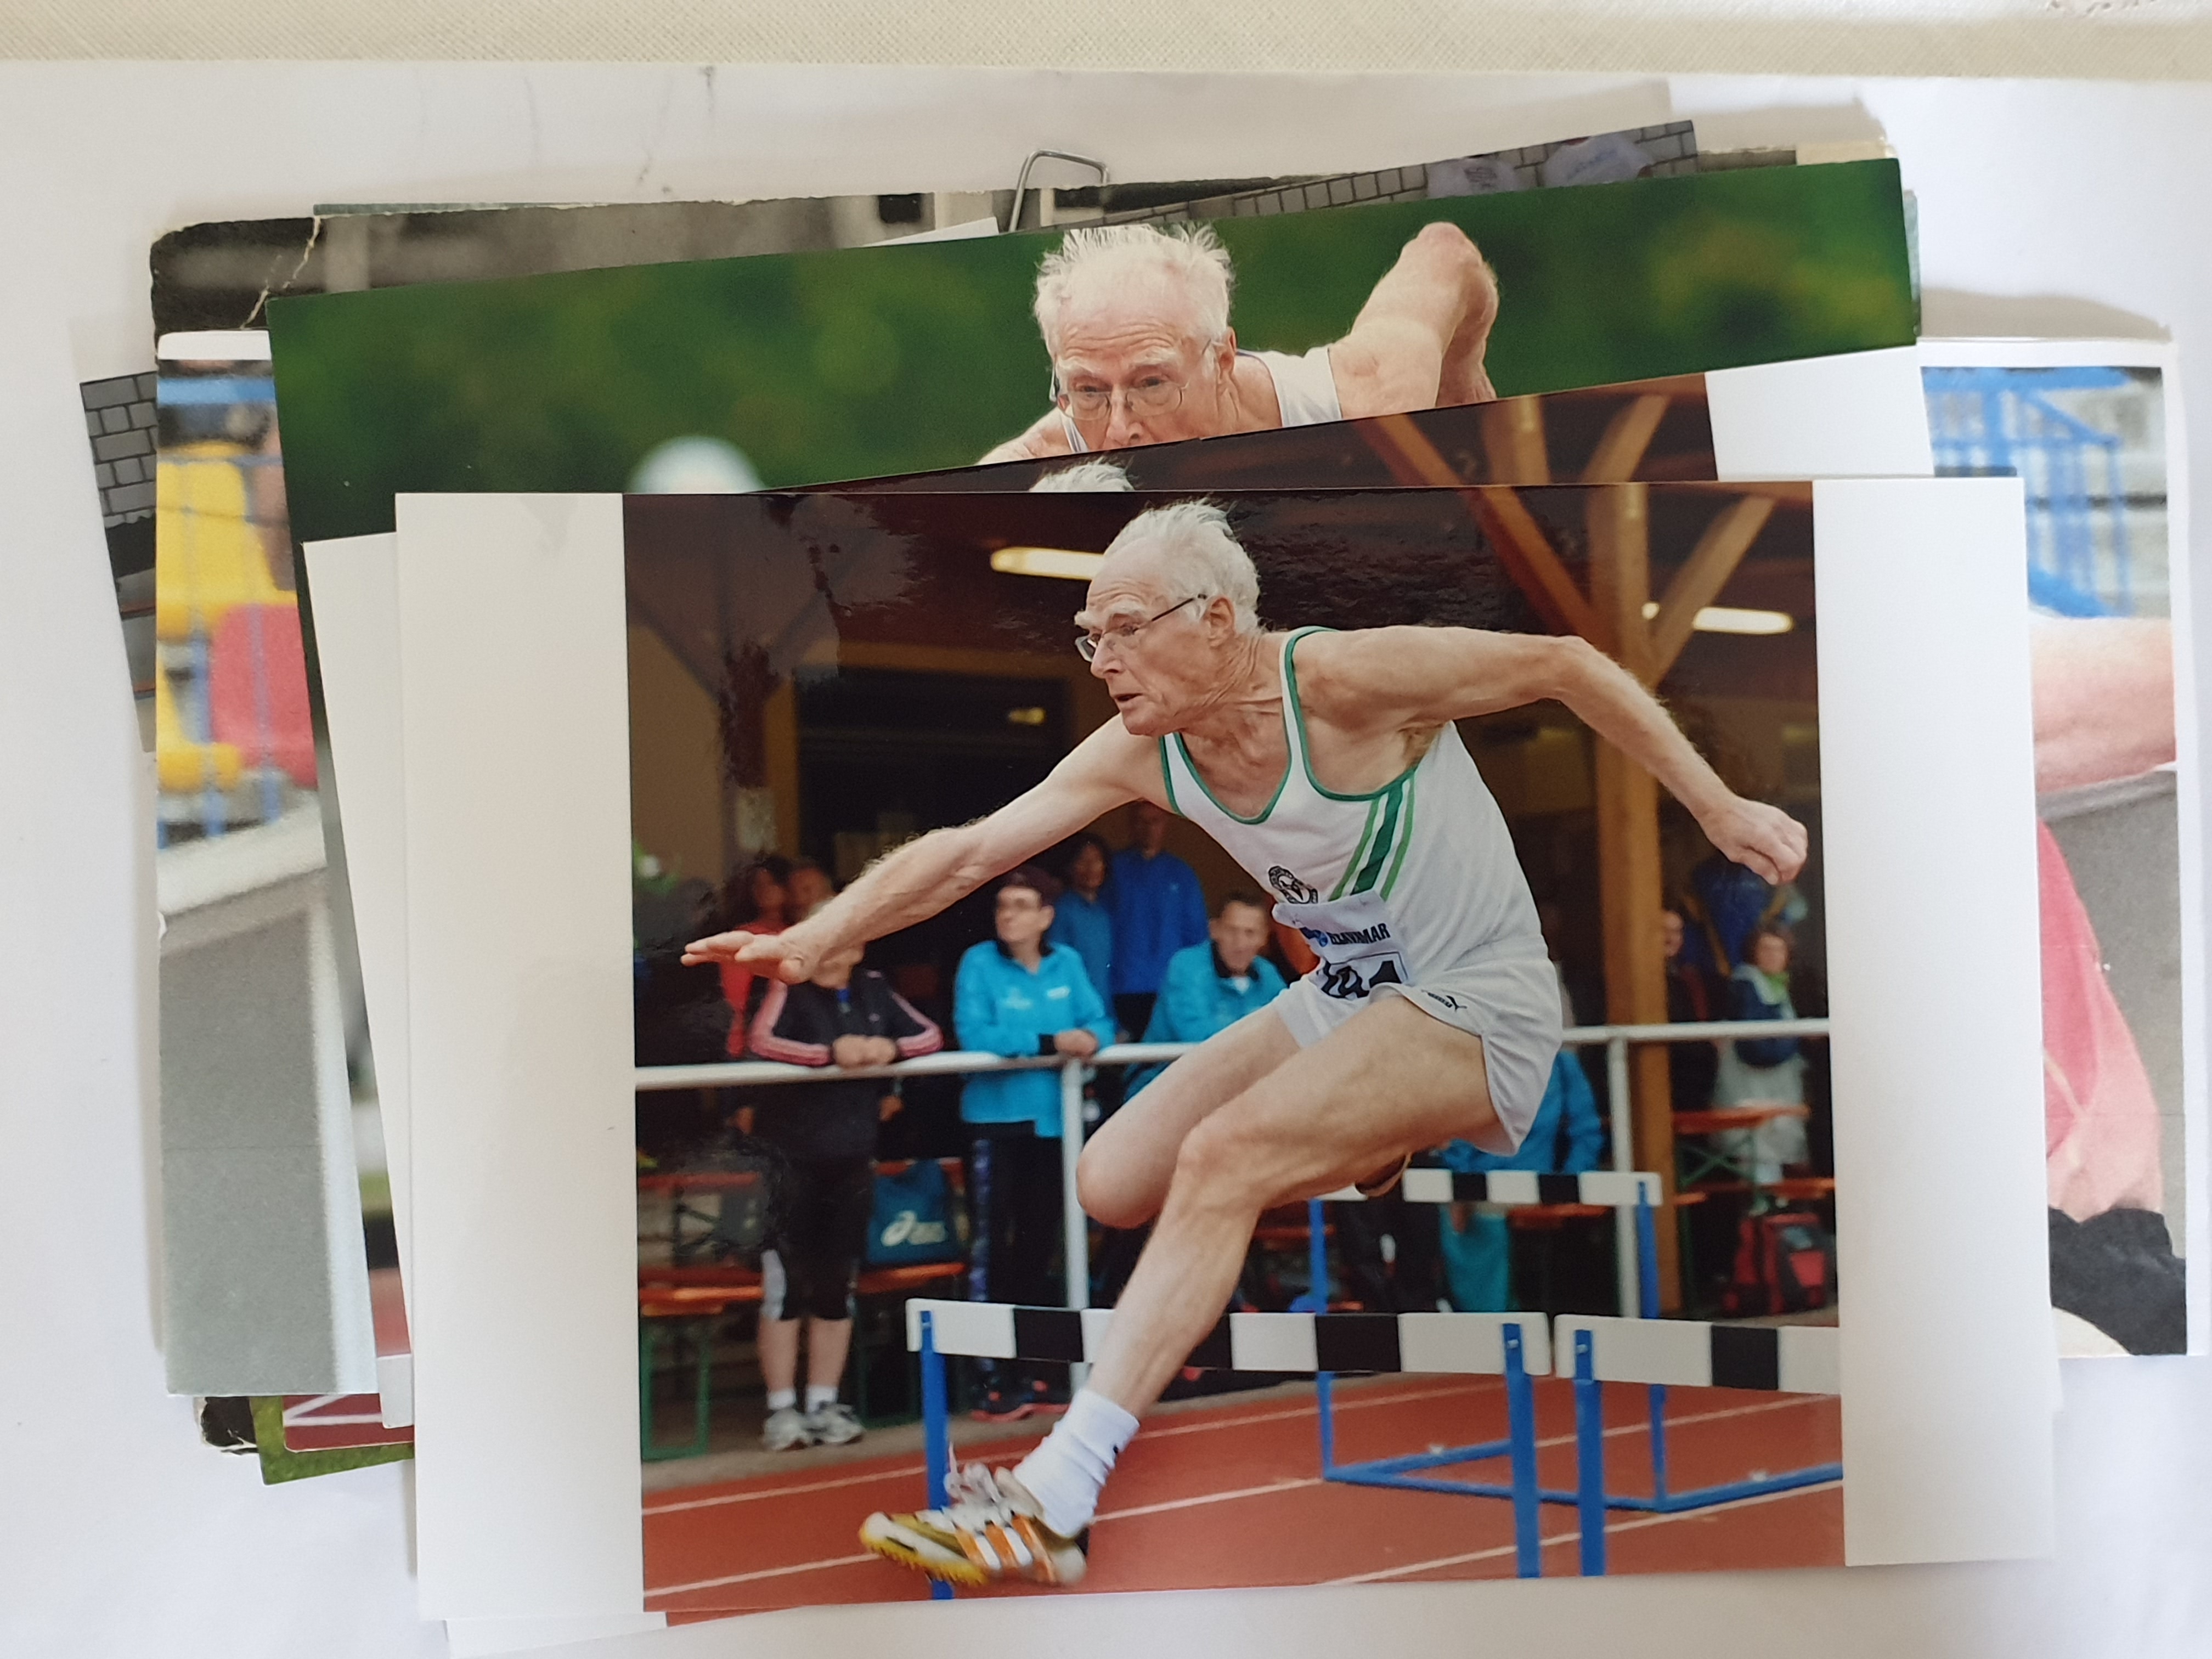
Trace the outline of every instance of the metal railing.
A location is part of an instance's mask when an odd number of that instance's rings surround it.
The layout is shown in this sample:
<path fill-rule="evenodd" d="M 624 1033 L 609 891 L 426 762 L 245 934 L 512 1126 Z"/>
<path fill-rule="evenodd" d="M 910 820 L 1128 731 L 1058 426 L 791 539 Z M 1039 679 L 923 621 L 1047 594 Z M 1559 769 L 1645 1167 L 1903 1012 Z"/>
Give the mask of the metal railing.
<path fill-rule="evenodd" d="M 1060 1073 L 1063 1212 L 1067 1307 L 1087 1307 L 1090 1274 L 1087 1224 L 1077 1196 L 1077 1165 L 1084 1139 L 1083 1084 L 1085 1067 L 1146 1065 L 1171 1060 L 1200 1045 L 1185 1042 L 1114 1044 L 1087 1058 L 1060 1055 L 1007 1057 L 976 1051 L 951 1050 L 883 1066 L 847 1068 L 754 1061 L 639 1067 L 635 1085 L 639 1092 L 755 1086 L 883 1077 L 938 1076 L 1052 1069 Z M 1826 1038 L 1831 1029 L 1827 1018 L 1570 1027 L 1562 1036 L 1562 1047 L 1607 1048 L 1613 1168 L 1624 1172 L 1634 1169 L 1628 1052 L 1634 1046 L 1789 1036 Z M 1616 1213 L 1616 1265 L 1622 1308 L 1636 1306 L 1637 1257 L 1632 1215 Z"/>

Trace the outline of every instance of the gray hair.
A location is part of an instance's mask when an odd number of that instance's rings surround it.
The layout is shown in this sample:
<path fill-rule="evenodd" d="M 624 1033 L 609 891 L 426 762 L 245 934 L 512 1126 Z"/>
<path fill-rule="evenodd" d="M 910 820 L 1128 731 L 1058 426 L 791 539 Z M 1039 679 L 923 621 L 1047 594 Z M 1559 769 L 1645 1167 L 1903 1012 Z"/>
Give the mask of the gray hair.
<path fill-rule="evenodd" d="M 1196 584 L 1195 592 L 1231 600 L 1238 633 L 1257 633 L 1261 626 L 1257 613 L 1260 580 L 1251 559 L 1232 535 L 1226 514 L 1205 501 L 1185 501 L 1148 510 L 1129 522 L 1106 549 L 1106 558 L 1141 547 L 1158 548 L 1178 574 Z"/>
<path fill-rule="evenodd" d="M 1028 489 L 1030 493 L 1131 492 L 1134 487 L 1124 466 L 1107 459 L 1091 459 L 1040 476 Z"/>
<path fill-rule="evenodd" d="M 1073 228 L 1039 265 L 1033 313 L 1050 356 L 1059 356 L 1061 314 L 1070 291 L 1087 271 L 1107 282 L 1125 281 L 1133 275 L 1148 272 L 1170 276 L 1188 294 L 1194 311 L 1199 337 L 1206 343 L 1218 338 L 1228 330 L 1233 274 L 1229 254 L 1211 227 L 1196 223 L 1173 226 L 1165 230 L 1144 223 Z"/>

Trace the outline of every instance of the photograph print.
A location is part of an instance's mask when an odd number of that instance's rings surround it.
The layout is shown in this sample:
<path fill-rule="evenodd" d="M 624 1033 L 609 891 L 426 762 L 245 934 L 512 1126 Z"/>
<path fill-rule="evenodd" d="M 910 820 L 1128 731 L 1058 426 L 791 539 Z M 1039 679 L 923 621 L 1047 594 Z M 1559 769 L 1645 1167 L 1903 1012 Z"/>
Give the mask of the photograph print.
<path fill-rule="evenodd" d="M 942 1593 L 1174 1588 L 1842 1565 L 1844 1551 L 1825 999 L 1812 491 L 1801 484 L 1159 494 L 1118 489 L 1108 468 L 1083 488 L 1006 495 L 653 496 L 626 502 L 636 1006 L 639 1302 L 647 1605 L 678 1619 Z M 1610 1021 L 1670 1028 L 1621 1068 L 1580 1032 Z"/>

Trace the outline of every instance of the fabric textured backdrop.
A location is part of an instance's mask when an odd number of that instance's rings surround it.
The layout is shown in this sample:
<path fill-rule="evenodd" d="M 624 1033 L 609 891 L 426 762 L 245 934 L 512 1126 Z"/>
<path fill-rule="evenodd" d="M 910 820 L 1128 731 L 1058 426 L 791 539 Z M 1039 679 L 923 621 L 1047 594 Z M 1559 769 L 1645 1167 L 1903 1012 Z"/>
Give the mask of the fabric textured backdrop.
<path fill-rule="evenodd" d="M 1383 0 L 1354 7 L 1322 0 L 1130 0 L 1111 6 L 1074 6 L 1060 0 L 822 1 L 800 6 L 750 0 L 675 0 L 653 6 L 611 6 L 599 0 L 507 0 L 459 8 L 434 0 L 291 0 L 274 7 L 252 0 L 205 0 L 186 8 L 144 0 L 0 0 L 0 56 L 21 58 L 564 60 L 920 64 L 1181 70 L 1617 70 L 1635 72 L 2202 79 L 2212 76 L 2212 4 L 2204 0 L 1599 0 L 1496 6 L 1481 0 Z"/>

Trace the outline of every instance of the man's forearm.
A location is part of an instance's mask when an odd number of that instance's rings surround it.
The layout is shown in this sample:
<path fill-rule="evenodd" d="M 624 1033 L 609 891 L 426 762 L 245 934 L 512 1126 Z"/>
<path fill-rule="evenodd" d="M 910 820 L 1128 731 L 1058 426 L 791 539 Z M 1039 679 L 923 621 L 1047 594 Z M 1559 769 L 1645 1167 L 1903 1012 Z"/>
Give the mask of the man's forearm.
<path fill-rule="evenodd" d="M 1656 698 L 1608 656 L 1593 647 L 1571 653 L 1553 695 L 1601 737 L 1650 774 L 1695 815 L 1702 816 L 1733 795 Z"/>
<path fill-rule="evenodd" d="M 805 925 L 826 951 L 872 940 L 929 918 L 974 891 L 994 872 L 974 867 L 975 837 L 963 827 L 932 831 L 880 858 Z"/>

